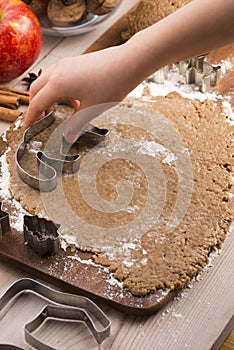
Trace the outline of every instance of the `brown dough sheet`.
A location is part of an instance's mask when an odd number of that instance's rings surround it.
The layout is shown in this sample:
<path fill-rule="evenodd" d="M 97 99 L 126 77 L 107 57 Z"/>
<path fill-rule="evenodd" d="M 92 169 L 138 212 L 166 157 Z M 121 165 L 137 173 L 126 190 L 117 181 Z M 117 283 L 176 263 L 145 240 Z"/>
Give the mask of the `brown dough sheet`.
<path fill-rule="evenodd" d="M 99 155 L 96 155 L 97 163 L 91 161 L 90 171 L 97 166 L 95 179 L 96 189 L 101 198 L 111 205 L 118 198 L 117 185 L 118 181 L 124 179 L 132 184 L 132 195 L 126 209 L 107 211 L 92 206 L 92 190 L 87 202 L 83 196 L 77 175 L 63 177 L 62 184 L 67 202 L 77 217 L 81 218 L 84 223 L 89 223 L 93 229 L 90 236 L 82 231 L 82 227 L 75 226 L 67 220 L 66 233 L 75 234 L 80 249 L 94 251 L 94 262 L 108 267 L 116 278 L 135 295 L 145 295 L 159 288 L 179 289 L 187 285 L 208 263 L 209 254 L 216 248 L 220 249 L 233 217 L 233 206 L 229 194 L 232 183 L 233 151 L 233 128 L 220 109 L 212 102 L 208 100 L 201 102 L 184 98 L 176 93 L 171 93 L 165 97 L 157 97 L 148 102 L 134 101 L 133 105 L 121 104 L 97 118 L 97 125 L 110 128 L 110 148 L 107 148 L 106 153 L 111 153 L 109 159 L 98 167 Z M 190 203 L 185 215 L 179 224 L 171 233 L 166 228 L 177 199 L 178 189 L 178 170 L 175 162 L 163 162 L 164 157 L 161 153 L 156 157 L 165 178 L 166 189 L 165 194 L 165 204 L 158 220 L 149 228 L 132 239 L 130 230 L 125 236 L 121 233 L 124 226 L 134 221 L 144 211 L 149 193 L 155 188 L 160 189 L 161 183 L 156 182 L 161 178 L 156 176 L 154 181 L 153 157 L 149 157 L 152 165 L 144 169 L 128 155 L 134 145 L 154 142 L 166 148 L 167 140 L 154 135 L 143 128 L 134 125 L 134 117 L 138 111 L 142 111 L 142 123 L 147 126 L 147 121 L 144 116 L 144 111 L 161 116 L 174 126 L 180 135 L 186 148 L 189 152 L 193 174 L 193 190 Z M 12 126 L 7 133 L 8 143 L 11 149 L 7 154 L 11 175 L 10 189 L 13 197 L 20 201 L 23 207 L 32 214 L 46 215 L 45 201 L 38 192 L 30 188 L 19 179 L 15 165 L 14 156 L 16 148 L 22 137 L 22 129 L 15 130 Z M 120 138 L 128 140 L 126 150 L 122 150 L 122 157 L 113 149 L 119 145 Z M 52 211 L 59 212 L 59 200 L 54 192 L 49 206 Z M 38 142 L 45 141 L 57 123 L 35 138 Z M 72 112 L 65 107 L 59 107 L 58 116 L 66 115 Z M 81 165 L 88 151 L 85 146 L 78 151 L 82 156 Z M 28 165 L 31 169 L 36 167 L 35 158 Z M 133 123 L 120 124 L 129 118 Z M 98 229 L 103 230 L 104 234 L 99 236 Z M 132 244 L 131 249 L 126 249 L 126 244 Z M 154 213 L 155 208 L 150 208 L 150 215 Z M 114 235 L 110 234 L 110 229 L 116 230 Z M 149 183 L 149 176 L 152 176 L 153 182 Z M 62 122 L 60 117 L 56 123 Z M 61 211 L 64 205 L 62 201 Z"/>

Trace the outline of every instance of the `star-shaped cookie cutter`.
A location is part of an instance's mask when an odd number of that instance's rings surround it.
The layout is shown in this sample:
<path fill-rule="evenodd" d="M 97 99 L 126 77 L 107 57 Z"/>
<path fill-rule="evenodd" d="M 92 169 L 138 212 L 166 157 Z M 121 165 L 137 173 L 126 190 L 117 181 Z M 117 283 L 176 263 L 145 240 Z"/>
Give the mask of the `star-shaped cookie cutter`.
<path fill-rule="evenodd" d="M 209 92 L 211 87 L 216 85 L 219 83 L 221 75 L 221 65 L 215 65 L 211 64 L 206 61 L 206 56 L 202 55 L 194 58 L 179 62 L 179 71 L 185 78 L 187 84 L 194 84 L 198 86 L 202 92 Z"/>
<path fill-rule="evenodd" d="M 80 154 L 72 155 L 67 155 L 65 150 L 71 146 L 63 137 L 61 141 L 60 153 L 59 158 L 54 158 L 47 155 L 42 151 L 38 151 L 36 155 L 38 164 L 39 176 L 35 176 L 31 174 L 23 168 L 20 162 L 28 148 L 29 143 L 32 138 L 39 134 L 48 127 L 55 121 L 55 112 L 52 111 L 24 132 L 23 140 L 17 149 L 15 159 L 18 173 L 20 178 L 27 184 L 33 188 L 42 192 L 49 192 L 55 189 L 57 182 L 56 178 L 58 172 L 69 173 L 73 173 L 77 172 L 79 168 L 80 158 Z M 85 142 L 92 145 L 106 145 L 109 133 L 108 129 L 100 129 L 90 124 L 89 124 L 81 135 L 75 142 Z"/>
<path fill-rule="evenodd" d="M 210 91 L 211 87 L 216 85 L 219 83 L 221 76 L 221 65 L 212 65 L 206 61 L 206 56 L 202 55 L 191 59 L 180 61 L 178 64 L 179 69 L 179 73 L 185 77 L 186 84 L 194 84 L 198 86 L 200 91 L 205 93 Z M 160 69 L 153 74 L 149 79 L 154 81 L 155 83 L 162 84 L 168 79 L 169 75 L 169 66 L 165 66 Z"/>

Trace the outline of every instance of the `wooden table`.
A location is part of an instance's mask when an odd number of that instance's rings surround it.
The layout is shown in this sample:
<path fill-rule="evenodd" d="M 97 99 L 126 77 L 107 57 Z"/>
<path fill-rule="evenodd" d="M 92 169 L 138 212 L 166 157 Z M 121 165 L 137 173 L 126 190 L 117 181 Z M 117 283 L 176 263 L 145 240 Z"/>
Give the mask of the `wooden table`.
<path fill-rule="evenodd" d="M 83 324 L 78 326 L 48 322 L 47 326 L 38 331 L 38 335 L 47 343 L 57 349 L 64 349 L 68 350 L 77 349 L 113 349 L 117 350 L 126 349 L 132 350 L 139 349 L 155 349 L 159 350 L 170 349 L 212 350 L 219 349 L 234 325 L 233 311 L 234 307 L 234 276 L 233 272 L 234 260 L 234 235 L 232 230 L 223 247 L 220 255 L 215 258 L 210 267 L 206 268 L 197 281 L 192 282 L 191 287 L 184 290 L 172 301 L 155 315 L 144 317 L 127 315 L 107 305 L 98 304 L 112 321 L 111 336 L 99 347 Z M 115 15 L 94 31 L 81 36 L 64 38 L 44 37 L 43 48 L 40 57 L 30 71 L 36 72 L 41 68 L 47 67 L 64 57 L 77 55 L 83 52 L 98 38 L 119 18 L 138 1 L 128 0 L 123 3 Z M 31 315 L 41 308 L 43 303 L 35 297 L 30 295 L 21 297 L 14 305 L 7 316 L 0 320 L 0 343 L 7 342 L 29 349 L 31 348 L 25 344 L 23 334 L 23 323 L 27 314 Z M 33 277 L 0 261 L 0 295 L 6 290 L 8 286 L 19 278 L 28 277 Z M 0 133 L 7 129 L 8 123 L 0 122 Z M 20 77 L 8 85 L 20 87 Z M 226 343 L 222 349 L 234 349 L 231 344 Z"/>

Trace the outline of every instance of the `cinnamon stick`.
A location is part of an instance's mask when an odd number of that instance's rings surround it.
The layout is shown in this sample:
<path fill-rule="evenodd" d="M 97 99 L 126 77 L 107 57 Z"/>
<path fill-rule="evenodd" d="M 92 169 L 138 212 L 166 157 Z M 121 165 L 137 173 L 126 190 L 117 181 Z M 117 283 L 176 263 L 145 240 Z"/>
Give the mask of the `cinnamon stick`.
<path fill-rule="evenodd" d="M 16 88 L 9 87 L 4 85 L 0 85 L 0 90 L 10 91 L 11 92 L 22 95 L 26 95 L 29 96 L 29 92 L 28 91 Z"/>
<path fill-rule="evenodd" d="M 0 93 L 0 106 L 1 106 L 13 109 L 17 109 L 20 103 L 20 98 L 16 95 L 6 95 L 1 93 L 1 90 Z"/>
<path fill-rule="evenodd" d="M 18 98 L 19 98 L 20 102 L 23 104 L 29 104 L 29 95 L 17 93 L 7 90 L 2 90 L 0 87 L 0 95 L 10 96 L 14 96 Z"/>
<path fill-rule="evenodd" d="M 29 92 L 21 89 L 9 87 L 4 85 L 0 85 L 0 94 L 9 95 L 15 96 L 19 98 L 21 103 L 25 104 L 29 104 Z"/>
<path fill-rule="evenodd" d="M 0 119 L 6 121 L 14 122 L 23 112 L 21 111 L 11 109 L 3 107 L 0 106 Z"/>

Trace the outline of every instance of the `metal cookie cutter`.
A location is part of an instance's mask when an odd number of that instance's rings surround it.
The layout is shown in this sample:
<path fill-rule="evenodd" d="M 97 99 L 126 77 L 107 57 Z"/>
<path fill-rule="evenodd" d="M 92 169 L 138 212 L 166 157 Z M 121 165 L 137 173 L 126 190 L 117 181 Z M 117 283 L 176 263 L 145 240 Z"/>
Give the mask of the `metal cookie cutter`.
<path fill-rule="evenodd" d="M 186 83 L 191 84 L 197 84 L 200 88 L 201 92 L 206 92 L 210 91 L 211 86 L 218 84 L 221 76 L 221 65 L 213 65 L 207 62 L 205 56 L 199 56 L 194 58 L 179 62 L 179 70 L 181 74 L 185 77 Z"/>
<path fill-rule="evenodd" d="M 89 316 L 89 313 L 84 310 L 85 309 L 79 308 L 66 307 L 47 305 L 41 312 L 34 320 L 29 323 L 25 325 L 25 338 L 28 343 L 35 348 L 40 350 L 44 349 L 45 350 L 50 349 L 50 350 L 54 349 L 44 344 L 38 339 L 34 337 L 33 332 L 37 329 L 44 323 L 47 318 L 64 321 L 81 321 L 85 322 L 87 326 L 94 336 L 97 342 L 100 343 L 103 341 L 98 332 L 95 328 L 94 324 L 92 320 Z"/>
<path fill-rule="evenodd" d="M 85 297 L 61 292 L 46 286 L 44 284 L 28 278 L 19 280 L 10 286 L 3 296 L 0 299 L 0 311 L 2 310 L 12 301 L 18 296 L 26 292 L 31 292 L 44 299 L 48 300 L 51 303 L 44 307 L 43 309 L 36 318 L 24 326 L 25 340 L 33 347 L 40 350 L 57 350 L 43 343 L 38 339 L 36 337 L 33 333 L 43 322 L 48 317 L 58 320 L 73 321 L 83 321 L 92 333 L 94 337 L 99 344 L 103 342 L 110 334 L 111 321 L 110 321 L 98 306 L 89 299 Z M 0 348 L 7 349 L 14 349 L 13 345 L 1 344 Z M 103 328 L 97 327 L 97 322 Z M 19 349 L 16 346 L 15 349 Z"/>
<path fill-rule="evenodd" d="M 9 219 L 9 215 L 6 211 L 5 213 L 1 208 L 2 208 L 2 202 L 0 202 L 0 242 L 2 239 L 2 235 L 10 231 L 11 230 L 10 225 Z"/>
<path fill-rule="evenodd" d="M 24 238 L 25 242 L 37 253 L 42 257 L 46 255 L 51 255 L 57 253 L 60 247 L 59 235 L 58 230 L 60 226 L 59 224 L 55 224 L 52 220 L 47 220 L 44 218 L 40 218 L 37 216 L 32 216 L 24 215 L 24 226 L 23 224 Z"/>
<path fill-rule="evenodd" d="M 167 65 L 163 67 L 154 73 L 150 76 L 150 80 L 153 80 L 155 83 L 162 84 L 168 79 L 169 71 L 169 66 Z"/>
<path fill-rule="evenodd" d="M 19 146 L 16 152 L 16 164 L 19 176 L 28 185 L 37 190 L 44 192 L 50 192 L 56 188 L 56 182 L 57 172 L 61 171 L 65 173 L 73 173 L 77 172 L 79 168 L 80 156 L 79 154 L 73 155 L 67 155 L 67 150 L 72 146 L 67 143 L 63 137 L 61 144 L 59 158 L 48 157 L 45 153 L 41 151 L 37 152 L 37 159 L 39 166 L 39 176 L 34 176 L 27 171 L 21 166 L 20 162 L 24 154 L 27 150 L 29 141 L 48 127 L 55 121 L 55 116 L 54 111 L 52 111 L 32 126 L 27 129 L 24 134 L 22 143 Z M 108 134 L 109 133 L 107 129 L 100 129 L 90 124 L 89 124 L 80 137 L 75 142 L 87 142 L 96 145 L 96 144 L 105 145 Z"/>
<path fill-rule="evenodd" d="M 89 123 L 84 131 L 77 140 L 76 142 L 81 142 L 86 144 L 93 145 L 106 146 L 108 137 L 109 131 L 108 129 L 95 127 L 94 125 L 90 124 Z M 63 142 L 65 142 L 65 139 L 63 139 Z"/>

